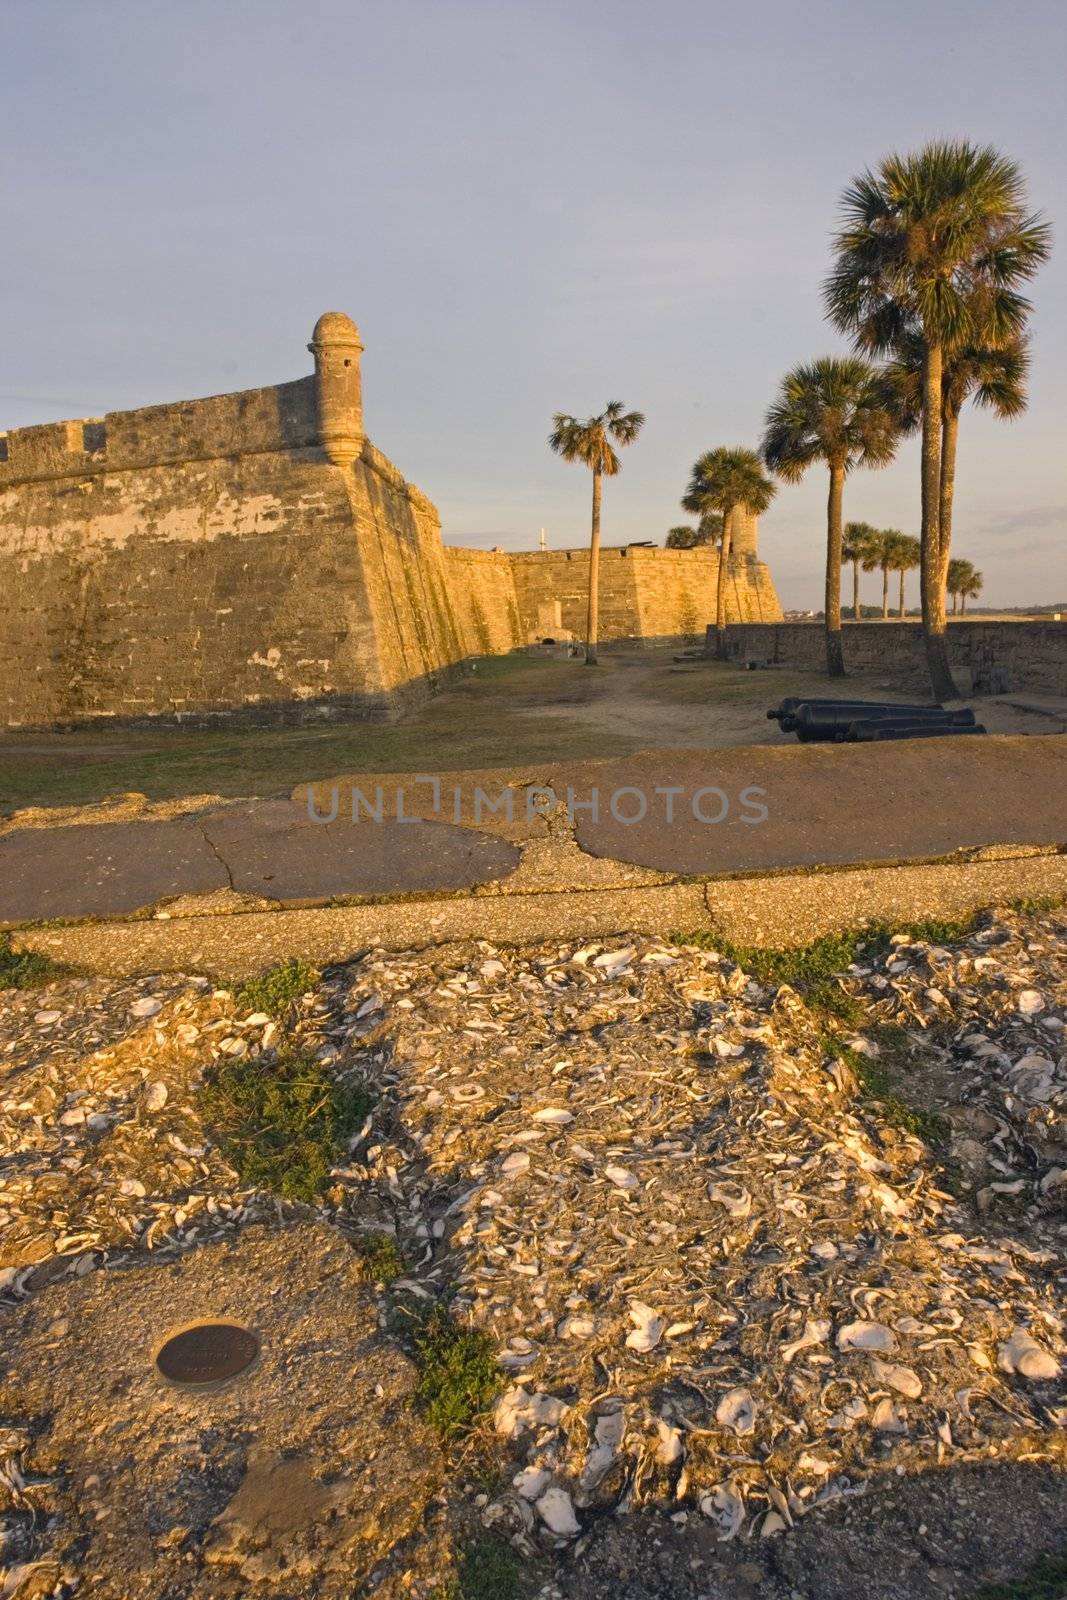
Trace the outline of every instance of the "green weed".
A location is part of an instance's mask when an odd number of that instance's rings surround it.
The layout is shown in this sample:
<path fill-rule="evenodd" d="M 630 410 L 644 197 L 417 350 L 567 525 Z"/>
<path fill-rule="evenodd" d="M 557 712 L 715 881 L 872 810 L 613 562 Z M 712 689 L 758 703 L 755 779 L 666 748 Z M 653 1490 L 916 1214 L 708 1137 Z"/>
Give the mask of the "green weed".
<path fill-rule="evenodd" d="M 973 1600 L 1064 1600 L 1067 1595 L 1067 1555 L 1042 1557 L 1029 1572 L 1020 1578 L 1003 1584 L 984 1586 L 974 1594 Z"/>
<path fill-rule="evenodd" d="M 935 1113 L 910 1106 L 895 1093 L 892 1077 L 881 1058 L 872 1058 L 845 1045 L 833 1033 L 825 1033 L 820 1037 L 824 1050 L 847 1065 L 856 1078 L 866 1097 L 878 1104 L 881 1116 L 889 1125 L 916 1136 L 937 1148 L 946 1147 L 951 1133 L 951 1126 L 947 1119 Z"/>
<path fill-rule="evenodd" d="M 292 1004 L 317 983 L 320 975 L 316 968 L 304 961 L 293 958 L 248 981 L 235 992 L 236 1005 L 249 1013 L 261 1012 L 280 1019 Z"/>
<path fill-rule="evenodd" d="M 857 1027 L 863 1018 L 863 1007 L 843 990 L 838 979 L 852 963 L 869 961 L 887 954 L 894 934 L 903 934 L 916 941 L 936 945 L 954 943 L 967 937 L 975 928 L 977 917 L 955 921 L 932 919 L 896 926 L 878 923 L 840 933 L 827 934 L 802 947 L 769 948 L 738 945 L 711 932 L 672 935 L 675 942 L 718 951 L 763 984 L 785 984 L 795 989 L 815 1012 L 838 1020 Z"/>
<path fill-rule="evenodd" d="M 328 1182 L 330 1170 L 344 1155 L 346 1141 L 365 1118 L 371 1102 L 364 1089 L 341 1084 L 310 1057 L 290 1052 L 268 1062 L 261 1058 L 230 1058 L 221 1063 L 201 1094 L 201 1111 L 221 1150 L 245 1186 L 272 1190 L 289 1199 L 314 1203 Z"/>
<path fill-rule="evenodd" d="M 523 1575 L 519 1558 L 510 1546 L 491 1536 L 485 1536 L 467 1545 L 460 1557 L 458 1575 L 437 1586 L 430 1600 L 517 1600 L 523 1591 Z"/>
<path fill-rule="evenodd" d="M 14 950 L 9 934 L 0 934 L 0 989 L 9 988 L 28 990 L 38 988 L 65 975 L 69 970 L 42 952 L 34 950 Z"/>
<path fill-rule="evenodd" d="M 360 1259 L 361 1275 L 366 1281 L 388 1285 L 404 1274 L 406 1264 L 394 1236 L 384 1233 L 368 1234 L 355 1242 L 355 1249 Z"/>
<path fill-rule="evenodd" d="M 458 1324 L 443 1306 L 434 1306 L 421 1320 L 414 1335 L 415 1352 L 420 1370 L 417 1397 L 429 1422 L 443 1439 L 450 1439 L 467 1430 L 481 1413 L 487 1410 L 500 1388 L 501 1378 L 495 1359 L 493 1342 L 485 1333 Z"/>

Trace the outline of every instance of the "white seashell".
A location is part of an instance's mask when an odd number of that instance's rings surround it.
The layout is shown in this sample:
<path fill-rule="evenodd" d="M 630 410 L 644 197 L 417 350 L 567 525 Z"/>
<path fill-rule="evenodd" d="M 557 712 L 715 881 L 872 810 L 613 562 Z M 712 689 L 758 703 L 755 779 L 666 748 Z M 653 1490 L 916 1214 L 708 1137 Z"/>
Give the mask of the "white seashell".
<path fill-rule="evenodd" d="M 530 1168 L 531 1158 L 528 1152 L 517 1151 L 506 1157 L 501 1165 L 501 1173 L 509 1177 L 526 1171 Z"/>
<path fill-rule="evenodd" d="M 563 1538 L 573 1537 L 580 1533 L 581 1529 L 575 1515 L 570 1495 L 563 1489 L 556 1487 L 550 1487 L 535 1501 L 535 1507 L 542 1520 L 552 1533 Z"/>
<path fill-rule="evenodd" d="M 504 974 L 506 970 L 504 963 L 496 959 L 488 959 L 481 964 L 479 970 L 480 974 L 485 977 L 496 977 Z"/>
<path fill-rule="evenodd" d="M 712 1041 L 714 1049 L 720 1058 L 735 1058 L 744 1054 L 745 1046 L 726 1040 L 717 1034 Z"/>
<path fill-rule="evenodd" d="M 494 1411 L 494 1424 L 498 1432 L 509 1438 L 517 1437 L 528 1428 L 539 1428 L 545 1426 L 556 1426 L 569 1409 L 566 1402 L 544 1393 L 531 1393 L 519 1384 L 506 1391 L 498 1401 Z"/>
<path fill-rule="evenodd" d="M 811 1254 L 824 1261 L 831 1261 L 837 1259 L 839 1255 L 838 1247 L 831 1241 L 823 1239 L 811 1247 Z"/>
<path fill-rule="evenodd" d="M 53 1009 L 51 1010 L 40 1010 L 34 1014 L 34 1020 L 38 1025 L 45 1026 L 51 1025 L 61 1018 L 63 1012 Z"/>
<path fill-rule="evenodd" d="M 1059 1376 L 1060 1363 L 1024 1329 L 1016 1328 L 1009 1340 L 998 1347 L 998 1365 L 1003 1372 L 1017 1374 L 1032 1381 L 1049 1381 Z"/>
<path fill-rule="evenodd" d="M 272 1019 L 269 1014 L 262 1012 L 257 1012 L 248 1016 L 243 1019 L 243 1025 L 250 1027 L 264 1027 L 270 1023 Z M 179 1029 L 179 1034 L 184 1030 Z M 194 1037 L 197 1030 L 194 1029 Z"/>
<path fill-rule="evenodd" d="M 609 1165 L 604 1168 L 605 1175 L 614 1185 L 625 1190 L 631 1190 L 640 1187 L 640 1181 L 634 1173 L 624 1168 L 613 1165 Z"/>
<path fill-rule="evenodd" d="M 846 1402 L 840 1410 L 828 1418 L 826 1425 L 828 1429 L 836 1431 L 849 1432 L 855 1427 L 857 1423 L 868 1416 L 868 1407 L 865 1401 L 859 1398 L 853 1398 Z"/>
<path fill-rule="evenodd" d="M 829 1319 L 809 1319 L 805 1323 L 801 1337 L 781 1349 L 783 1364 L 788 1364 L 800 1350 L 824 1343 L 830 1335 L 831 1323 Z"/>
<path fill-rule="evenodd" d="M 895 1191 L 884 1184 L 875 1182 L 871 1184 L 870 1189 L 872 1195 L 889 1215 L 900 1217 L 908 1214 L 909 1208 L 908 1203 Z"/>
<path fill-rule="evenodd" d="M 875 1356 L 871 1356 L 871 1370 L 873 1377 L 878 1383 L 886 1385 L 908 1398 L 917 1399 L 922 1395 L 922 1382 L 914 1370 L 906 1366 L 882 1362 Z"/>
<path fill-rule="evenodd" d="M 839 1350 L 861 1350 L 883 1352 L 891 1351 L 895 1346 L 895 1337 L 889 1328 L 877 1322 L 860 1320 L 845 1325 L 838 1331 L 837 1346 Z"/>
<path fill-rule="evenodd" d="M 546 1107 L 533 1113 L 533 1121 L 552 1124 L 567 1124 L 574 1120 L 573 1114 L 564 1108 Z"/>
<path fill-rule="evenodd" d="M 120 1191 L 123 1195 L 138 1198 L 143 1198 L 146 1193 L 146 1189 L 144 1185 L 140 1180 L 128 1178 L 122 1181 L 120 1185 Z"/>
<path fill-rule="evenodd" d="M 166 1104 L 168 1097 L 168 1090 L 166 1084 L 159 1080 L 156 1080 L 145 1084 L 142 1095 L 142 1102 L 147 1112 L 155 1112 L 161 1110 Z"/>
<path fill-rule="evenodd" d="M 760 1532 L 760 1538 L 767 1538 L 787 1530 L 788 1525 L 779 1512 L 772 1510 L 767 1513 L 762 1522 Z"/>
<path fill-rule="evenodd" d="M 594 1442 L 588 1453 L 581 1477 L 581 1487 L 585 1493 L 595 1487 L 609 1469 L 619 1452 L 625 1434 L 626 1420 L 625 1413 L 622 1409 L 597 1417 L 594 1429 Z"/>
<path fill-rule="evenodd" d="M 667 1325 L 666 1319 L 660 1316 L 651 1308 L 642 1302 L 631 1300 L 629 1304 L 630 1315 L 635 1327 L 625 1340 L 626 1346 L 639 1352 L 648 1352 L 657 1345 Z"/>
<path fill-rule="evenodd" d="M 512 1482 L 518 1493 L 524 1500 L 536 1501 L 544 1492 L 551 1479 L 551 1472 L 545 1468 L 528 1467 L 516 1473 Z"/>
<path fill-rule="evenodd" d="M 731 1429 L 739 1437 L 752 1433 L 755 1428 L 757 1404 L 749 1389 L 738 1387 L 727 1392 L 719 1403 L 716 1409 L 716 1419 L 720 1426 Z"/>
<path fill-rule="evenodd" d="M 623 949 L 611 952 L 605 952 L 595 958 L 592 965 L 604 971 L 611 977 L 630 964 L 636 952 L 634 947 L 628 947 Z"/>
<path fill-rule="evenodd" d="M 528 1351 L 517 1351 L 509 1349 L 498 1354 L 498 1364 L 507 1371 L 520 1371 L 533 1364 L 538 1359 L 540 1352 L 536 1349 Z"/>
<path fill-rule="evenodd" d="M 744 1521 L 744 1503 L 732 1483 L 727 1482 L 719 1486 L 700 1500 L 700 1511 L 714 1523 L 718 1542 L 729 1542 L 738 1534 Z"/>
<path fill-rule="evenodd" d="M 907 1425 L 903 1412 L 889 1397 L 884 1397 L 877 1402 L 870 1418 L 874 1428 L 882 1432 L 907 1433 Z"/>
<path fill-rule="evenodd" d="M 453 1100 L 459 1103 L 468 1103 L 476 1101 L 484 1097 L 486 1091 L 483 1086 L 475 1083 L 468 1083 L 449 1086 L 449 1092 Z"/>
<path fill-rule="evenodd" d="M 145 997 L 133 1003 L 129 1008 L 131 1016 L 142 1019 L 156 1015 L 162 1008 L 163 1001 L 156 997 Z"/>
<path fill-rule="evenodd" d="M 708 1185 L 708 1193 L 711 1200 L 724 1206 L 730 1216 L 736 1219 L 742 1219 L 750 1214 L 752 1206 L 752 1195 L 739 1184 L 713 1182 Z"/>
<path fill-rule="evenodd" d="M 596 1329 L 595 1321 L 591 1316 L 573 1315 L 562 1320 L 557 1331 L 559 1338 L 571 1338 L 586 1339 L 594 1336 Z"/>
<path fill-rule="evenodd" d="M 1017 1005 L 1019 1012 L 1024 1016 L 1032 1016 L 1037 1014 L 1045 1008 L 1045 1000 L 1039 991 L 1031 989 L 1025 989 L 1018 994 Z"/>
<path fill-rule="evenodd" d="M 670 1466 L 685 1454 L 681 1431 L 661 1418 L 656 1423 L 658 1439 L 656 1458 L 661 1465 Z"/>

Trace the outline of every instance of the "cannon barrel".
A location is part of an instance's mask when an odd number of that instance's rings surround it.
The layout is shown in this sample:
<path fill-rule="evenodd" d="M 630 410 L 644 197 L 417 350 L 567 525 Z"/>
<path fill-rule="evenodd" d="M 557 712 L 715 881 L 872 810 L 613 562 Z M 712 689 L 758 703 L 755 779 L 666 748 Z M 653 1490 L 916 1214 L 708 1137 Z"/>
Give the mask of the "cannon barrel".
<path fill-rule="evenodd" d="M 785 732 L 795 730 L 799 709 L 806 706 L 816 710 L 838 709 L 871 714 L 913 712 L 921 714 L 929 711 L 943 709 L 938 705 L 903 703 L 883 703 L 850 698 L 788 697 L 783 699 L 779 706 L 766 712 L 768 720 L 777 720 Z"/>
<path fill-rule="evenodd" d="M 987 730 L 983 725 L 974 722 L 972 713 L 971 722 L 937 722 L 900 719 L 876 719 L 858 720 L 852 723 L 842 737 L 845 742 L 877 742 L 915 738 L 954 737 L 960 735 L 985 734 Z"/>
<path fill-rule="evenodd" d="M 802 742 L 841 738 L 852 724 L 860 721 L 872 723 L 901 722 L 942 726 L 973 725 L 975 721 L 974 713 L 969 708 L 950 710 L 937 706 L 818 706 L 809 702 L 798 707 L 795 713 L 797 733 Z"/>

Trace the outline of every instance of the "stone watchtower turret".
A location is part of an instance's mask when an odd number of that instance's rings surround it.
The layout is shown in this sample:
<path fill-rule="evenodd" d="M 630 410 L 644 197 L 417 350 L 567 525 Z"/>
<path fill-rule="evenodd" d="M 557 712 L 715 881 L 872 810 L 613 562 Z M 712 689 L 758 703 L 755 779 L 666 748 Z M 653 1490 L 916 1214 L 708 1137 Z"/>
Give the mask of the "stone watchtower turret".
<path fill-rule="evenodd" d="M 318 318 L 308 350 L 314 355 L 320 441 L 331 464 L 347 468 L 360 454 L 364 439 L 360 360 L 363 347 L 357 326 L 346 314 L 328 311 Z"/>

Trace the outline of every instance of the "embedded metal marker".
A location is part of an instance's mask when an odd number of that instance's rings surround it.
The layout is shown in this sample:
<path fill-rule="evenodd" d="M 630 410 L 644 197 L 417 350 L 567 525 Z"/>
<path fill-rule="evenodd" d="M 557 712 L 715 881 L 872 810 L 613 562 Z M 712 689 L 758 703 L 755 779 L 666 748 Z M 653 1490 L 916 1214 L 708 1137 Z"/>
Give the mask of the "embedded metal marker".
<path fill-rule="evenodd" d="M 252 1365 L 259 1353 L 260 1341 L 254 1333 L 238 1324 L 219 1320 L 206 1320 L 183 1328 L 166 1339 L 155 1355 L 155 1366 L 162 1377 L 175 1387 L 197 1389 L 217 1386 L 243 1373 Z"/>

